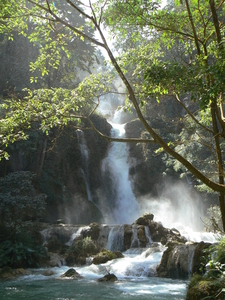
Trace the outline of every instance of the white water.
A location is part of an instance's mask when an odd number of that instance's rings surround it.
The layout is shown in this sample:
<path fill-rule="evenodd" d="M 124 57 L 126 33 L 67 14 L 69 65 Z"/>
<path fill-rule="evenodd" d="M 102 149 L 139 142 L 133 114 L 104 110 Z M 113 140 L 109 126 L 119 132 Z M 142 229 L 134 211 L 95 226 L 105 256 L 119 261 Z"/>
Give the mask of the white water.
<path fill-rule="evenodd" d="M 132 300 L 136 299 L 141 300 L 146 300 L 185 299 L 187 281 L 164 279 L 155 277 L 155 269 L 161 258 L 162 253 L 164 249 L 161 245 L 153 248 L 137 249 L 131 249 L 123 253 L 125 257 L 121 259 L 117 259 L 100 265 L 96 265 L 92 264 L 88 266 L 75 267 L 77 272 L 83 277 L 78 280 L 60 280 L 60 276 L 70 268 L 64 266 L 57 268 L 50 268 L 55 273 L 49 277 L 42 274 L 46 269 L 31 270 L 32 274 L 19 279 L 15 281 L 5 282 L 0 286 L 0 294 L 2 300 L 20 300 L 24 299 L 43 300 L 59 300 L 67 299 L 71 300 L 96 299 L 100 299 L 104 300 L 109 299 L 116 300 L 121 299 Z M 97 280 L 108 273 L 112 273 L 116 275 L 119 280 L 114 283 L 98 283 Z"/>
<path fill-rule="evenodd" d="M 132 223 L 140 214 L 138 203 L 137 203 L 131 187 L 131 183 L 129 179 L 129 165 L 128 160 L 129 150 L 127 144 L 122 142 L 113 142 L 110 146 L 107 157 L 103 160 L 102 165 L 102 173 L 103 177 L 108 173 L 110 177 L 112 184 L 111 188 L 112 190 L 111 196 L 112 195 L 110 211 L 107 216 L 108 222 L 117 224 L 128 223 Z M 125 130 L 124 128 L 125 124 L 110 122 L 112 126 L 111 135 L 113 137 L 118 137 L 123 138 L 125 135 Z"/>
<path fill-rule="evenodd" d="M 113 227 L 111 228 L 109 233 L 108 240 L 106 247 L 106 249 L 113 251 L 120 250 L 118 251 L 123 251 L 124 249 L 124 227 L 122 224 L 119 228 L 115 227 Z"/>

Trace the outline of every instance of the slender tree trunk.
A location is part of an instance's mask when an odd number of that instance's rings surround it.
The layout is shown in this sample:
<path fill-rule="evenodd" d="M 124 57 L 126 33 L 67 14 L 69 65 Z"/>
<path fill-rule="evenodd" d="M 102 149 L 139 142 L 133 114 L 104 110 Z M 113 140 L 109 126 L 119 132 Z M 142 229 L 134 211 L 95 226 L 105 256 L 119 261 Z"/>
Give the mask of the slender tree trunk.
<path fill-rule="evenodd" d="M 216 109 L 215 107 L 217 104 L 216 100 L 214 100 L 211 105 L 211 113 L 213 126 L 214 138 L 216 150 L 217 158 L 218 169 L 219 177 L 219 183 L 223 185 L 224 183 L 223 166 L 223 162 L 221 149 L 220 144 L 220 139 L 219 132 L 217 124 L 216 113 Z M 222 220 L 223 230 L 225 233 L 225 196 L 223 192 L 220 192 L 219 195 L 219 201 L 221 214 Z"/>
<path fill-rule="evenodd" d="M 215 29 L 217 40 L 218 43 L 221 50 L 223 48 L 223 44 L 221 43 L 222 39 L 220 29 L 218 18 L 217 14 L 214 0 L 209 0 L 210 7 L 212 14 L 213 21 Z"/>
<path fill-rule="evenodd" d="M 201 52 L 200 49 L 197 35 L 196 30 L 193 19 L 190 9 L 188 0 L 185 0 L 185 2 L 189 18 L 189 20 L 191 24 L 192 29 L 194 36 L 195 43 L 197 50 L 198 55 L 200 55 Z"/>

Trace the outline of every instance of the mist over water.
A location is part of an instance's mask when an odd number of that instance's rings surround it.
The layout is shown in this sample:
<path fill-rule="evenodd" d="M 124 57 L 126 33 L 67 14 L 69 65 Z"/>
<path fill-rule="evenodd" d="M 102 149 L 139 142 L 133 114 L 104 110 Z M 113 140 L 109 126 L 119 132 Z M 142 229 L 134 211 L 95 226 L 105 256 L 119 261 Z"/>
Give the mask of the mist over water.
<path fill-rule="evenodd" d="M 205 241 L 212 242 L 212 243 L 216 242 L 216 236 L 211 232 L 205 232 L 204 224 L 204 220 L 206 209 L 204 201 L 197 191 L 195 191 L 193 187 L 183 182 L 179 182 L 175 183 L 169 180 L 164 183 L 158 197 L 153 197 L 149 195 L 137 199 L 140 206 L 141 213 L 149 212 L 154 215 L 154 220 L 162 223 L 163 226 L 169 228 L 175 228 L 189 240 L 196 242 Z"/>
<path fill-rule="evenodd" d="M 158 198 L 150 197 L 152 196 L 143 197 L 140 199 L 142 211 L 147 210 L 154 214 L 155 220 L 160 221 L 165 227 L 169 227 L 182 226 L 187 228 L 191 228 L 196 231 L 200 231 L 204 230 L 203 217 L 204 219 L 204 203 L 200 196 L 193 189 L 193 188 L 182 182 L 177 183 L 173 183 L 169 181 L 165 183 L 161 191 Z"/>

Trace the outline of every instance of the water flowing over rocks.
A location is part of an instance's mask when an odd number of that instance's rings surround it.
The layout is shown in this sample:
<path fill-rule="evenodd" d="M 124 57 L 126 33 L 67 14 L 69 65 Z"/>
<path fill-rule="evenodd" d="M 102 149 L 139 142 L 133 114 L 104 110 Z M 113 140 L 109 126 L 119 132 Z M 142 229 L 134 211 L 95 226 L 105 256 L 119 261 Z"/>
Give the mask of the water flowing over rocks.
<path fill-rule="evenodd" d="M 49 259 L 46 265 L 51 267 L 65 265 L 69 266 L 80 265 L 100 265 L 117 258 L 124 258 L 123 251 L 134 251 L 140 249 L 146 249 L 145 257 L 154 253 L 159 253 L 163 248 L 163 253 L 159 262 L 155 267 L 148 271 L 149 276 L 154 276 L 178 279 L 179 278 L 185 279 L 198 270 L 200 266 L 200 258 L 205 250 L 211 243 L 194 243 L 189 241 L 181 235 L 177 229 L 173 228 L 172 229 L 166 228 L 159 222 L 154 221 L 154 215 L 150 213 L 145 213 L 132 224 L 112 225 L 100 224 L 95 222 L 85 226 L 79 225 L 53 224 L 54 225 L 41 224 L 41 233 L 43 237 L 43 244 L 48 251 Z"/>
<path fill-rule="evenodd" d="M 160 264 L 157 267 L 157 273 L 159 277 L 165 277 L 177 279 L 178 278 L 187 278 L 191 275 L 192 271 L 192 267 L 193 259 L 194 254 L 196 245 L 194 244 L 179 244 L 169 243 L 167 244 L 168 248 L 164 251 Z"/>

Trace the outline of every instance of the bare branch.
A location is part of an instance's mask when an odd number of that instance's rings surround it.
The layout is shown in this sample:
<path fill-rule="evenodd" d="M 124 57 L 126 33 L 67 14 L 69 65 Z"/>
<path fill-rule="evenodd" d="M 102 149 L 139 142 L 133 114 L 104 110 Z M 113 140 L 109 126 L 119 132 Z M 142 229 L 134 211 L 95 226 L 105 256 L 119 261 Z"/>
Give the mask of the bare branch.
<path fill-rule="evenodd" d="M 201 124 L 195 117 L 182 102 L 179 98 L 177 94 L 175 92 L 174 95 L 173 95 L 176 100 L 185 110 L 192 119 L 200 126 L 205 130 L 211 133 L 213 133 L 213 131 L 207 127 Z"/>

